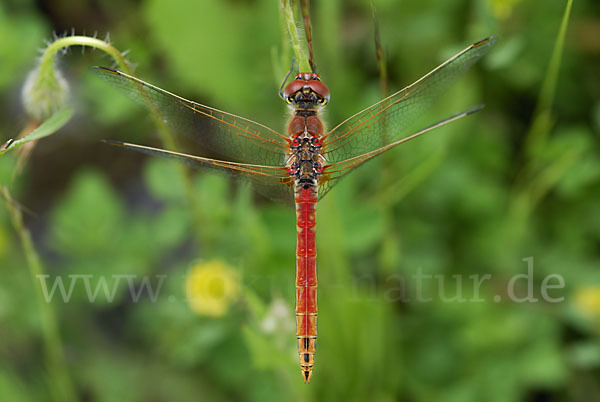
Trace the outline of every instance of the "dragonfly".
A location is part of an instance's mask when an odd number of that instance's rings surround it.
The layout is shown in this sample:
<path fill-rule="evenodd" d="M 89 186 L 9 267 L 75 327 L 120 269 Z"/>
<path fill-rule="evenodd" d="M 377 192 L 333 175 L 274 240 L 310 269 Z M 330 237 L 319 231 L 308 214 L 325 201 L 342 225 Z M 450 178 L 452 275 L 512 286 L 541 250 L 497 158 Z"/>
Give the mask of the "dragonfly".
<path fill-rule="evenodd" d="M 496 41 L 495 37 L 488 37 L 472 44 L 440 65 L 412 84 L 351 116 L 330 130 L 325 130 L 321 114 L 330 101 L 330 91 L 316 72 L 300 72 L 289 82 L 290 70 L 281 84 L 279 95 L 290 108 L 290 116 L 285 134 L 249 119 L 188 100 L 127 74 L 104 67 L 92 67 L 95 74 L 123 92 L 134 101 L 149 108 L 172 132 L 176 139 L 185 138 L 222 157 L 215 158 L 117 141 L 109 141 L 114 145 L 151 155 L 171 158 L 198 168 L 211 168 L 230 173 L 251 181 L 256 190 L 271 198 L 295 203 L 296 213 L 297 241 L 296 252 L 296 334 L 300 367 L 305 384 L 310 382 L 315 361 L 317 333 L 317 287 L 316 212 L 317 202 L 343 177 L 366 162 L 407 141 L 478 111 L 483 106 L 477 106 L 449 117 L 412 133 L 408 132 L 410 125 L 443 93 L 479 59 L 489 51 Z"/>

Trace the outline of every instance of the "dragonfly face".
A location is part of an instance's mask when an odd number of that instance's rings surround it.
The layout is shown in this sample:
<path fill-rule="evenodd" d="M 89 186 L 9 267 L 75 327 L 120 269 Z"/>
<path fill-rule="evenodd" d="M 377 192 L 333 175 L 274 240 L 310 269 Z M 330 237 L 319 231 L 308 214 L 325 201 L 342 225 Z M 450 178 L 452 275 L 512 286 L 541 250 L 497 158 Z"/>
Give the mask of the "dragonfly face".
<path fill-rule="evenodd" d="M 321 82 L 319 76 L 315 73 L 301 73 L 296 76 L 294 80 L 287 85 L 283 91 L 283 97 L 286 102 L 296 108 L 313 110 L 317 107 L 326 105 L 329 101 L 330 93 L 326 85 Z"/>

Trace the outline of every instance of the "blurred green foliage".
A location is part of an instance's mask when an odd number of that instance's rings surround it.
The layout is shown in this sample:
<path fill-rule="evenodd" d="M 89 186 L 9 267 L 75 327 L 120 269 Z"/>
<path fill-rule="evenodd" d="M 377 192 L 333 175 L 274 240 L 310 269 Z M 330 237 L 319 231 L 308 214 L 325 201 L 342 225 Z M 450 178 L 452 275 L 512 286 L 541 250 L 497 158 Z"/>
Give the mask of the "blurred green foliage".
<path fill-rule="evenodd" d="M 561 1 L 486 0 L 397 2 L 378 0 L 376 6 L 392 91 L 407 85 L 468 44 L 492 34 L 499 37 L 498 45 L 421 119 L 422 126 L 481 102 L 488 106 L 481 112 L 400 147 L 350 174 L 319 203 L 317 221 L 319 284 L 319 338 L 313 382 L 303 385 L 298 368 L 293 324 L 295 227 L 293 208 L 269 202 L 253 194 L 250 188 L 221 176 L 202 173 L 186 179 L 172 162 L 152 159 L 101 144 L 98 140 L 106 138 L 158 145 L 155 126 L 146 112 L 87 72 L 87 66 L 112 63 L 98 51 L 71 49 L 57 63 L 71 84 L 76 117 L 57 134 L 37 142 L 20 176 L 12 177 L 19 154 L 10 152 L 0 158 L 0 184 L 9 185 L 13 197 L 35 213 L 24 216 L 50 280 L 61 276 L 68 287 L 69 275 L 92 275 L 92 289 L 104 275 L 108 289 L 117 289 L 112 300 L 101 291 L 91 304 L 82 281 L 77 283 L 69 303 L 53 299 L 70 373 L 81 401 L 302 401 L 600 401 L 600 136 L 600 8 L 594 0 L 574 1 L 546 139 L 539 152 L 529 153 L 525 148 L 566 3 Z M 35 67 L 37 51 L 54 31 L 109 33 L 116 48 L 126 49 L 139 77 L 170 91 L 284 130 L 285 109 L 276 92 L 291 59 L 284 48 L 278 4 L 268 0 L 192 2 L 178 0 L 120 1 L 7 1 L 0 4 L 0 143 L 15 136 L 27 122 L 18 97 L 28 71 Z M 0 401 L 49 401 L 52 375 L 44 364 L 40 309 L 35 296 L 41 281 L 32 277 L 5 207 L 0 212 Z M 332 126 L 381 98 L 369 1 L 314 1 L 312 21 L 316 66 L 333 94 L 326 121 Z M 243 290 L 226 315 L 216 319 L 193 314 L 185 301 L 184 282 L 191 263 L 219 258 L 240 274 Z M 424 282 L 423 295 L 476 297 L 468 275 L 491 275 L 478 292 L 484 302 L 418 301 L 413 276 L 419 273 L 445 276 L 443 287 L 434 279 Z M 511 277 L 527 272 L 526 257 L 534 257 L 534 288 L 538 303 L 516 303 L 505 297 Z M 155 302 L 146 294 L 135 304 L 121 275 L 136 275 L 136 290 L 146 275 L 154 288 L 163 283 Z M 555 304 L 542 300 L 539 290 L 545 276 L 560 273 L 566 286 L 548 293 L 566 300 Z M 452 275 L 462 275 L 464 288 L 457 290 Z"/>

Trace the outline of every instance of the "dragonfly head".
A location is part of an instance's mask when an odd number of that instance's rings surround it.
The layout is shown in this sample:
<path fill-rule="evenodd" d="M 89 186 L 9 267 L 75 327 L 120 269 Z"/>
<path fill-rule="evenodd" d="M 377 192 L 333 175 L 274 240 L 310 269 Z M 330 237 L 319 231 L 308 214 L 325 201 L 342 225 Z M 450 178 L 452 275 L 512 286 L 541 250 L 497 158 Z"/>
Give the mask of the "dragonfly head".
<path fill-rule="evenodd" d="M 299 73 L 285 88 L 282 93 L 282 97 L 288 104 L 297 105 L 304 108 L 313 108 L 316 106 L 324 106 L 329 102 L 330 94 L 329 90 L 325 84 L 320 81 L 320 77 L 315 73 Z"/>

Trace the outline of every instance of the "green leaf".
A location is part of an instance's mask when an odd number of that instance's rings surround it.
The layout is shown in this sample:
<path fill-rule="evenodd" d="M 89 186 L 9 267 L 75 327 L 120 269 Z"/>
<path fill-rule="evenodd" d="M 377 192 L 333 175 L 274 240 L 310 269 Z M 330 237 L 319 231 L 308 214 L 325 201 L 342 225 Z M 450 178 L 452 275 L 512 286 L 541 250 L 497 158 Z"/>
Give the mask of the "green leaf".
<path fill-rule="evenodd" d="M 175 207 L 173 208 L 165 208 L 150 224 L 152 234 L 154 243 L 161 249 L 169 247 L 175 247 L 183 242 L 186 235 L 190 227 L 190 222 L 189 211 Z"/>
<path fill-rule="evenodd" d="M 294 362 L 293 358 L 293 354 L 288 354 L 289 350 L 276 347 L 276 346 L 270 337 L 249 326 L 245 326 L 242 330 L 243 335 L 255 366 L 260 369 L 266 369 L 280 367 L 292 367 Z"/>
<path fill-rule="evenodd" d="M 72 108 L 68 107 L 62 109 L 43 122 L 43 123 L 25 137 L 17 140 L 10 140 L 1 146 L 0 147 L 0 156 L 8 151 L 31 141 L 37 140 L 55 133 L 63 127 L 71 118 L 74 112 Z"/>
<path fill-rule="evenodd" d="M 151 0 L 145 8 L 144 17 L 161 55 L 169 61 L 168 66 L 173 75 L 177 76 L 180 89 L 170 87 L 165 88 L 179 94 L 184 88 L 188 93 L 200 90 L 212 99 L 211 105 L 226 107 L 241 113 L 248 110 L 250 105 L 257 104 L 265 105 L 266 109 L 281 104 L 276 95 L 277 83 L 273 82 L 271 74 L 265 74 L 266 69 L 270 68 L 269 47 L 278 43 L 278 8 L 270 1 L 261 1 L 234 7 L 230 2 L 191 2 L 184 0 Z M 202 32 L 210 33 L 210 37 L 219 40 L 202 40 L 190 32 L 190 27 L 202 27 Z M 168 84 L 163 81 L 155 83 L 161 86 Z M 260 73 L 254 73 L 260 67 Z M 251 116 L 260 120 L 259 116 Z"/>
<path fill-rule="evenodd" d="M 162 201 L 169 202 L 185 202 L 185 184 L 182 179 L 182 175 L 178 171 L 176 164 L 172 161 L 158 158 L 150 158 L 144 166 L 144 176 L 146 185 L 149 187 L 152 195 Z"/>
<path fill-rule="evenodd" d="M 569 347 L 567 351 L 569 360 L 573 365 L 580 369 L 592 368 L 596 368 L 600 366 L 600 346 L 598 343 L 587 341 L 580 341 Z"/>
<path fill-rule="evenodd" d="M 3 62 L 0 65 L 0 89 L 5 91 L 15 84 L 15 77 L 22 77 L 24 65 L 29 65 L 35 56 L 36 51 L 47 34 L 50 25 L 45 23 L 42 19 L 41 14 L 35 13 L 32 8 L 27 12 L 9 12 L 5 10 L 12 8 L 5 2 L 0 3 L 0 37 L 4 39 L 0 43 L 0 58 Z"/>
<path fill-rule="evenodd" d="M 30 387 L 26 385 L 17 374 L 4 368 L 0 368 L 0 389 L 2 389 L 3 398 L 7 398 L 8 400 L 19 401 L 32 400 L 31 389 Z"/>
<path fill-rule="evenodd" d="M 130 227 L 126 223 L 124 210 L 119 200 L 105 178 L 97 172 L 88 170 L 80 173 L 76 176 L 69 191 L 53 212 L 53 222 L 50 233 L 52 242 L 55 248 L 67 255 L 73 256 L 90 257 L 104 254 L 108 251 L 115 252 L 110 246 L 118 246 L 122 238 L 124 229 Z"/>

